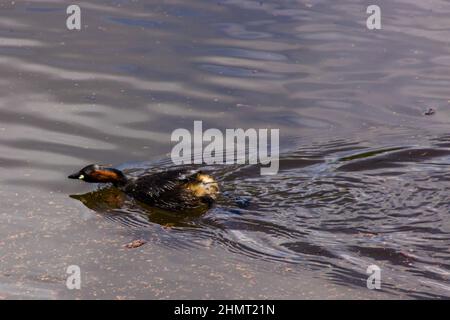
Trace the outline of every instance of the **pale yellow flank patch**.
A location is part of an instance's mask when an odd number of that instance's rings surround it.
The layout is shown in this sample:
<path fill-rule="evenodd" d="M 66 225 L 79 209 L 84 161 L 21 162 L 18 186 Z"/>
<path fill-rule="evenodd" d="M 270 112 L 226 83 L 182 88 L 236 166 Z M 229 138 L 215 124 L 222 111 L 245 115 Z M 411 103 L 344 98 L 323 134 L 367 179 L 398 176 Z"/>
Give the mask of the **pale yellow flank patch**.
<path fill-rule="evenodd" d="M 198 174 L 196 178 L 197 182 L 190 183 L 186 185 L 186 188 L 192 191 L 196 197 L 210 196 L 214 199 L 217 195 L 219 188 L 217 183 L 214 179 L 214 178 L 208 175 L 204 174 Z"/>

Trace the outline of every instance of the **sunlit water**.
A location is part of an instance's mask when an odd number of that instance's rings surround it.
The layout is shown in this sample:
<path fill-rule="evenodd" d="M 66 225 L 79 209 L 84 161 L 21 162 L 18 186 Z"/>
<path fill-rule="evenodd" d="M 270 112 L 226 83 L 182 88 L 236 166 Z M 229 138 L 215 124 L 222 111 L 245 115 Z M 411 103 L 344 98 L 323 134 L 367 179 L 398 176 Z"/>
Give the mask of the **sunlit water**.
<path fill-rule="evenodd" d="M 383 30 L 366 30 L 366 1 L 103 1 L 81 2 L 83 30 L 67 31 L 65 24 L 67 1 L 20 1 L 0 4 L 0 204 L 0 298 L 423 298 L 450 297 L 450 226 L 449 207 L 450 166 L 449 105 L 450 69 L 449 24 L 450 4 L 445 1 L 377 1 L 382 8 Z M 220 165 L 203 168 L 218 178 L 222 192 L 215 206 L 202 216 L 181 216 L 142 208 L 112 187 L 89 185 L 67 180 L 67 175 L 87 164 L 96 162 L 115 165 L 134 175 L 172 167 L 169 156 L 172 146 L 169 135 L 177 128 L 193 129 L 193 120 L 202 120 L 204 128 L 279 128 L 281 136 L 280 172 L 274 176 L 261 176 L 258 165 Z M 66 268 L 74 263 L 82 269 L 82 289 L 73 291 L 66 289 Z M 382 290 L 366 289 L 367 266 L 375 264 L 382 269 Z M 137 238 L 148 242 L 135 250 L 122 247 Z M 423 112 L 432 106 L 437 113 L 425 117 Z"/>

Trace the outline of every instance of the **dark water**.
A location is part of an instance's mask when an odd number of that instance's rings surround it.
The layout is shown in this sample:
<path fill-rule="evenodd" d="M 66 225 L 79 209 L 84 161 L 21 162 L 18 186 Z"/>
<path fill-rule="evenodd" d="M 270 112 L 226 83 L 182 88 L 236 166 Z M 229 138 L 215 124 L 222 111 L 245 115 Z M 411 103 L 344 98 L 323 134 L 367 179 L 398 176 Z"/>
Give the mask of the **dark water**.
<path fill-rule="evenodd" d="M 449 199 L 450 173 L 449 95 L 450 73 L 449 24 L 450 4 L 446 1 L 377 1 L 382 10 L 383 30 L 370 31 L 365 28 L 367 1 L 101 1 L 81 2 L 83 30 L 71 32 L 64 27 L 68 2 L 38 1 L 0 2 L 0 31 L 0 298 L 344 298 L 450 298 L 450 234 Z M 219 179 L 223 193 L 215 207 L 202 216 L 179 217 L 155 211 L 149 212 L 127 201 L 114 189 L 67 181 L 66 176 L 87 163 L 110 163 L 138 175 L 142 171 L 170 167 L 171 132 L 178 128 L 192 129 L 194 120 L 202 120 L 204 128 L 280 128 L 280 172 L 274 176 L 260 176 L 258 166 L 218 166 L 205 168 Z M 382 269 L 382 290 L 366 289 L 366 268 L 374 263 Z M 82 290 L 66 289 L 66 267 L 79 264 L 82 274 Z M 122 246 L 135 239 L 146 239 L 146 245 L 129 250 Z M 437 112 L 429 117 L 422 113 L 431 107 Z"/>

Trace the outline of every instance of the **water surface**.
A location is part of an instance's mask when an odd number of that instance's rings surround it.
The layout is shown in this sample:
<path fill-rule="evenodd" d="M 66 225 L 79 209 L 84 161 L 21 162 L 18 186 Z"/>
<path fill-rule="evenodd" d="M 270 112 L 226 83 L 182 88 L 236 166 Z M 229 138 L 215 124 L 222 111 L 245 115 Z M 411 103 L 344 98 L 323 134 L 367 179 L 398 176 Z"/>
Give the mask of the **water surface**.
<path fill-rule="evenodd" d="M 369 31 L 365 26 L 367 1 L 195 1 L 78 1 L 82 11 L 82 31 L 68 31 L 65 27 L 66 9 L 71 2 L 33 0 L 0 3 L 0 262 L 0 298 L 46 298 L 148 299 L 159 298 L 256 298 L 295 299 L 322 298 L 450 298 L 450 225 L 448 197 L 450 155 L 449 112 L 450 59 L 449 2 L 440 0 L 422 1 L 411 0 L 381 1 L 383 30 Z M 68 181 L 67 175 L 89 163 L 113 164 L 134 173 L 170 167 L 171 132 L 178 128 L 193 129 L 193 120 L 202 120 L 204 128 L 280 128 L 281 160 L 278 176 L 260 176 L 258 166 L 218 166 L 206 168 L 220 180 L 223 194 L 214 208 L 202 216 L 181 218 L 156 212 L 147 212 L 129 202 L 121 203 L 117 190 Z M 77 264 L 82 270 L 82 290 L 69 291 L 65 285 L 67 266 Z M 382 291 L 366 289 L 366 268 L 374 263 L 382 269 Z M 146 245 L 129 250 L 122 246 L 135 239 L 146 239 Z M 430 117 L 422 113 L 430 107 L 437 111 Z"/>

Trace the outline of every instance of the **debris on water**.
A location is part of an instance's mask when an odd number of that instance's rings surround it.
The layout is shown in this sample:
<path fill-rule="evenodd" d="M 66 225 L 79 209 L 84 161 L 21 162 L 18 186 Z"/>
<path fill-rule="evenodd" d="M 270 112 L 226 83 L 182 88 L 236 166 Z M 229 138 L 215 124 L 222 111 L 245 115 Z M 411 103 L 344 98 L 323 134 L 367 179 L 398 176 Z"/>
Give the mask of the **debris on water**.
<path fill-rule="evenodd" d="M 137 248 L 145 244 L 147 242 L 141 239 L 136 239 L 138 240 L 135 240 L 123 246 L 130 249 L 135 248 Z"/>
<path fill-rule="evenodd" d="M 436 110 L 432 108 L 428 108 L 423 114 L 423 115 L 428 116 L 434 115 L 436 111 L 434 111 Z"/>
<path fill-rule="evenodd" d="M 373 232 L 360 232 L 359 231 L 358 236 L 362 237 L 366 237 L 370 238 L 378 236 L 380 234 Z"/>

